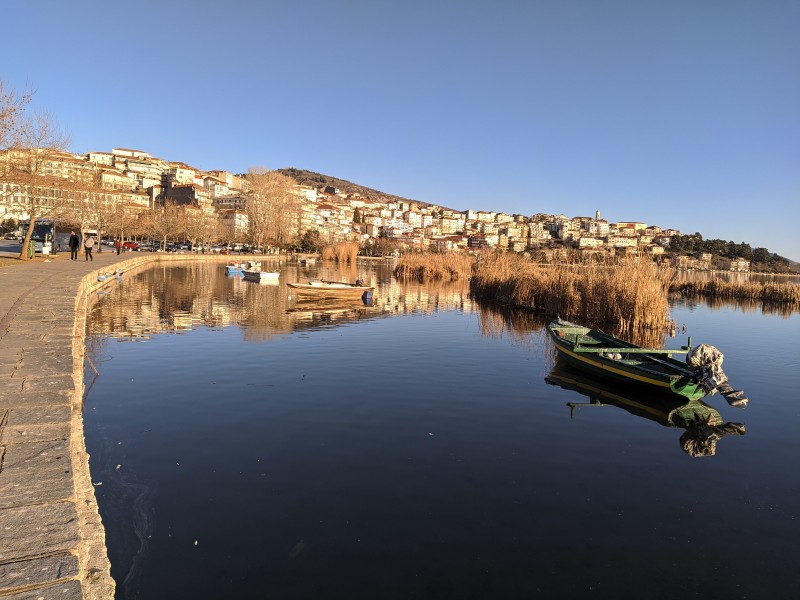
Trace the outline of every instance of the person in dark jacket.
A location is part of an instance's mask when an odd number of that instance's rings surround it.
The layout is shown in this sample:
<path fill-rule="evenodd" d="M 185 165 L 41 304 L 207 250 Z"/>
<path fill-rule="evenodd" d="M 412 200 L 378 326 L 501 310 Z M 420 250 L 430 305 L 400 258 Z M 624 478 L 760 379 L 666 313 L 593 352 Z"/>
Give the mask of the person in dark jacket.
<path fill-rule="evenodd" d="M 79 238 L 74 230 L 71 233 L 68 244 L 70 249 L 71 256 L 71 260 L 78 260 L 78 251 L 80 244 Z"/>

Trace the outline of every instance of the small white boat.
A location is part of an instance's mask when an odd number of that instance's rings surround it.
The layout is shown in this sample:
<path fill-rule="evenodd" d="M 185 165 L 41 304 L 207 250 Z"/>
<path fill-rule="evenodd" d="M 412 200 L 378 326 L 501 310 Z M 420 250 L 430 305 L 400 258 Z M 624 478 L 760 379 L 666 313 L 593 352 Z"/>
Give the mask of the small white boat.
<path fill-rule="evenodd" d="M 242 271 L 245 280 L 251 281 L 268 282 L 278 282 L 280 273 L 279 272 L 265 271 L 253 268 L 247 268 Z"/>

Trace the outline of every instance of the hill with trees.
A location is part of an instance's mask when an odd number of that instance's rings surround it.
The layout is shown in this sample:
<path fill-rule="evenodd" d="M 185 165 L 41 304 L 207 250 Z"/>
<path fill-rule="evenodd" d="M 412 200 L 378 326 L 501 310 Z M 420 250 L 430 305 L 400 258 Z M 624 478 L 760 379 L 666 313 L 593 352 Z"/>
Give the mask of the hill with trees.
<path fill-rule="evenodd" d="M 336 188 L 346 193 L 355 193 L 374 201 L 393 202 L 398 201 L 407 202 L 414 202 L 422 206 L 426 206 L 431 203 L 406 198 L 390 194 L 356 184 L 352 182 L 338 178 L 298 168 L 291 167 L 277 170 L 282 174 L 291 177 L 299 184 L 317 188 L 328 186 Z"/>
<path fill-rule="evenodd" d="M 717 239 L 703 239 L 701 233 L 697 232 L 691 235 L 683 235 L 673 236 L 670 241 L 669 250 L 676 253 L 689 254 L 701 252 L 709 253 L 716 257 L 731 259 L 741 258 L 751 262 L 751 269 L 755 271 L 784 273 L 796 270 L 797 264 L 786 258 L 770 252 L 765 248 L 753 248 L 748 244 L 743 242 L 739 243 Z"/>

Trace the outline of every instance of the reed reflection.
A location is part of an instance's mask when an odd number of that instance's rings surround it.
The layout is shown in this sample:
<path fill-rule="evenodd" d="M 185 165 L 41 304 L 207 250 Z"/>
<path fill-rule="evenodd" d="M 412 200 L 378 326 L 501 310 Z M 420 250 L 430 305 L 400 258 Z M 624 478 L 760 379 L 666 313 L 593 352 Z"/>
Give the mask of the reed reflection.
<path fill-rule="evenodd" d="M 545 339 L 544 345 L 550 348 L 549 339 L 545 331 L 546 325 L 551 321 L 552 317 L 538 314 L 531 311 L 493 303 L 479 302 L 477 305 L 480 318 L 481 332 L 486 336 L 499 338 L 507 334 L 520 341 L 524 341 L 533 333 L 540 335 Z M 624 331 L 620 328 L 609 324 L 596 324 L 588 323 L 586 326 L 599 328 L 616 337 L 624 338 L 637 345 L 644 347 L 663 348 L 673 332 L 669 329 L 657 330 L 642 328 L 631 331 Z M 555 350 L 550 354 L 555 358 Z"/>

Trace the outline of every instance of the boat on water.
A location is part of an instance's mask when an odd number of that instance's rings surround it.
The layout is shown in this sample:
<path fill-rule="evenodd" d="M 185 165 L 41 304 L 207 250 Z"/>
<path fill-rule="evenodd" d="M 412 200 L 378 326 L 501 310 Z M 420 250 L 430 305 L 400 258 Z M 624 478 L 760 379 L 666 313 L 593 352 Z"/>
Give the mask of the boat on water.
<path fill-rule="evenodd" d="M 555 319 L 546 327 L 559 355 L 569 364 L 585 372 L 604 378 L 645 387 L 695 400 L 719 391 L 732 406 L 744 407 L 748 401 L 743 392 L 735 390 L 729 385 L 727 377 L 721 369 L 722 353 L 712 346 L 704 344 L 692 349 L 691 344 L 677 349 L 643 348 L 612 336 L 600 330 L 581 326 L 561 319 Z M 673 358 L 675 354 L 686 354 L 686 362 Z"/>
<path fill-rule="evenodd" d="M 685 429 L 680 438 L 680 445 L 683 451 L 694 457 L 715 455 L 717 440 L 729 435 L 744 435 L 746 431 L 743 423 L 725 423 L 717 410 L 699 399 L 689 399 L 672 393 L 649 390 L 634 386 L 591 378 L 559 360 L 544 380 L 549 384 L 576 392 L 589 398 L 588 402 L 567 402 L 571 418 L 575 418 L 576 410 L 591 407 L 613 406 L 622 409 L 630 414 L 652 421 L 666 427 Z"/>
<path fill-rule="evenodd" d="M 359 280 L 355 283 L 338 282 L 334 282 L 322 280 L 311 280 L 306 283 L 287 283 L 288 287 L 293 290 L 298 297 L 316 297 L 339 298 L 362 298 L 370 296 L 374 288 L 369 286 L 364 286 Z"/>
<path fill-rule="evenodd" d="M 264 283 L 271 282 L 277 283 L 279 280 L 280 272 L 276 271 L 263 271 L 259 268 L 245 268 L 242 272 L 245 280 L 250 281 L 255 281 Z"/>
<path fill-rule="evenodd" d="M 230 263 L 225 266 L 226 274 L 229 275 L 239 275 L 243 274 L 244 265 L 241 263 Z"/>

